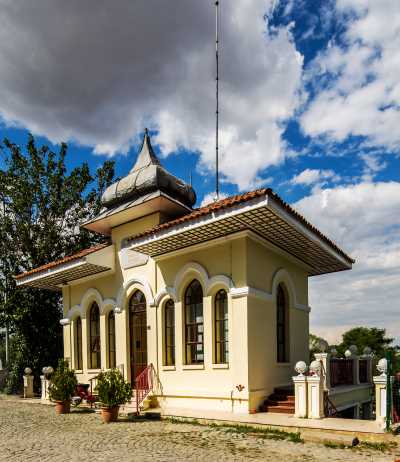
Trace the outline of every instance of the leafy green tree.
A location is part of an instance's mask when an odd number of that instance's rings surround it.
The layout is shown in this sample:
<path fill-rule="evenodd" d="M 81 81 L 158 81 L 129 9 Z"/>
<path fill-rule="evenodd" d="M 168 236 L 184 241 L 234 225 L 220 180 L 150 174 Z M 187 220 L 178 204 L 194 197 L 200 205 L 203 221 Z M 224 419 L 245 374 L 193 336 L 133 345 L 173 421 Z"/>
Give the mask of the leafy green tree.
<path fill-rule="evenodd" d="M 49 365 L 55 366 L 62 353 L 62 332 L 59 321 L 62 314 L 60 293 L 30 288 L 17 289 L 13 276 L 73 253 L 99 242 L 101 237 L 79 228 L 78 224 L 93 217 L 101 208 L 100 199 L 102 192 L 112 182 L 114 175 L 114 162 L 108 161 L 92 175 L 87 163 L 68 171 L 66 165 L 67 146 L 62 143 L 58 152 L 54 152 L 45 145 L 38 147 L 30 135 L 25 149 L 5 139 L 0 152 L 3 156 L 4 168 L 0 169 L 0 327 L 7 324 L 12 334 L 12 350 L 10 364 L 10 388 L 15 391 L 20 383 L 22 370 L 27 366 L 31 367 L 37 378 L 42 367 Z"/>
<path fill-rule="evenodd" d="M 326 340 L 321 337 L 318 336 L 311 333 L 309 335 L 309 346 L 310 362 L 314 360 L 314 354 L 317 353 L 321 352 L 320 343 L 322 341 L 327 343 Z"/>
<path fill-rule="evenodd" d="M 391 350 L 395 351 L 399 348 L 393 345 L 394 338 L 386 337 L 386 329 L 382 328 L 355 327 L 345 332 L 342 336 L 342 340 L 341 344 L 337 346 L 338 352 L 343 355 L 346 349 L 351 345 L 356 345 L 358 349 L 359 354 L 362 354 L 363 350 L 367 346 L 371 348 L 375 355 L 380 358 L 385 356 L 386 351 Z"/>

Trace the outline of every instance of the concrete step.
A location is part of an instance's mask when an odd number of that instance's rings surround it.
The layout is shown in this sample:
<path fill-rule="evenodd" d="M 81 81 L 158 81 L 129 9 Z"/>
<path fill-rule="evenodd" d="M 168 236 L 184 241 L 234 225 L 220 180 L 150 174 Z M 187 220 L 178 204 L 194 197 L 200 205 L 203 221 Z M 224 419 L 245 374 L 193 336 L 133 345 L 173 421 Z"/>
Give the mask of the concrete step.
<path fill-rule="evenodd" d="M 295 396 L 293 395 L 279 395 L 274 393 L 268 397 L 269 400 L 274 401 L 285 401 L 293 403 L 295 402 Z"/>
<path fill-rule="evenodd" d="M 276 406 L 264 405 L 262 408 L 262 412 L 280 413 L 287 414 L 294 414 L 295 410 L 295 408 L 294 407 L 290 407 L 277 405 Z"/>
<path fill-rule="evenodd" d="M 293 402 L 285 401 L 278 401 L 269 399 L 267 400 L 266 400 L 264 404 L 268 406 L 279 406 L 283 407 L 294 408 L 294 404 Z"/>

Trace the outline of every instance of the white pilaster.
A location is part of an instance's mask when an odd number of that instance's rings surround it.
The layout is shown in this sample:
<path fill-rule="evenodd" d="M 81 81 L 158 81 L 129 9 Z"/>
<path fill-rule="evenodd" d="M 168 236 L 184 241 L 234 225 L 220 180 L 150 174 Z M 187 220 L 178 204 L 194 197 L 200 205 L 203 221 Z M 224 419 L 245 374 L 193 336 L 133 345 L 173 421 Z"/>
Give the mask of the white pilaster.
<path fill-rule="evenodd" d="M 50 382 L 45 376 L 46 375 L 42 375 L 40 376 L 41 382 L 41 401 L 44 403 L 46 403 L 50 401 L 49 396 L 48 389 Z"/>
<path fill-rule="evenodd" d="M 385 426 L 386 418 L 386 407 L 387 395 L 386 386 L 387 378 L 386 373 L 385 375 L 377 376 L 373 377 L 373 381 L 375 385 L 376 409 L 376 421 L 383 427 Z"/>
<path fill-rule="evenodd" d="M 307 377 L 303 375 L 293 376 L 292 378 L 295 388 L 295 412 L 294 417 L 305 418 L 307 417 L 307 407 L 308 403 L 307 396 Z"/>
<path fill-rule="evenodd" d="M 307 376 L 307 383 L 308 405 L 308 418 L 319 419 L 324 417 L 324 404 L 323 389 L 324 387 L 323 382 L 323 378 L 319 375 Z"/>

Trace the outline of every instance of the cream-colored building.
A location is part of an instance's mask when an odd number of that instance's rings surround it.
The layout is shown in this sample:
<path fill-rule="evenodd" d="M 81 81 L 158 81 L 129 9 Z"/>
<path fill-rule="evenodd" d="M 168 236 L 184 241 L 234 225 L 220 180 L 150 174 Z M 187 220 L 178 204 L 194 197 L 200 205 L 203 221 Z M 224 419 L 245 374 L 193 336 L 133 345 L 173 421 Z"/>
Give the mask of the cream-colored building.
<path fill-rule="evenodd" d="M 154 391 L 161 406 L 246 412 L 256 412 L 273 389 L 290 385 L 295 362 L 308 358 L 309 313 L 308 280 L 310 276 L 350 269 L 353 262 L 349 257 L 268 188 L 220 200 L 200 209 L 192 209 L 196 199 L 193 188 L 165 171 L 154 154 L 147 131 L 141 151 L 129 175 L 108 188 L 102 197 L 104 208 L 98 217 L 82 226 L 107 237 L 108 242 L 18 276 L 17 284 L 62 291 L 64 310 L 64 355 L 75 369 L 80 382 L 87 382 L 102 369 L 118 366 L 131 383 L 152 363 L 158 381 Z"/>

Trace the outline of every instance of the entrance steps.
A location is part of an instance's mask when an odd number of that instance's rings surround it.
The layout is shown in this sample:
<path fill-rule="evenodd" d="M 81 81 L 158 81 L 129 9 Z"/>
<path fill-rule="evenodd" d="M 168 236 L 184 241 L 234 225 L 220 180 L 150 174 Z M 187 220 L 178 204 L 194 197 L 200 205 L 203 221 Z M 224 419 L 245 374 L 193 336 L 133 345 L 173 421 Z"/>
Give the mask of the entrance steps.
<path fill-rule="evenodd" d="M 135 415 L 137 414 L 136 393 L 134 389 L 133 394 L 131 400 L 124 405 L 120 407 L 119 414 L 124 416 Z M 144 411 L 150 408 L 151 397 L 152 396 L 148 395 L 139 406 L 139 412 Z"/>
<path fill-rule="evenodd" d="M 295 410 L 295 397 L 293 388 L 279 387 L 281 388 L 275 388 L 273 393 L 268 397 L 260 407 L 260 412 L 266 412 L 288 414 L 294 414 Z"/>

